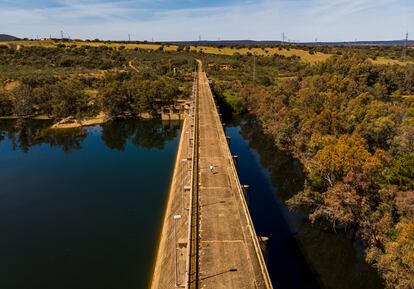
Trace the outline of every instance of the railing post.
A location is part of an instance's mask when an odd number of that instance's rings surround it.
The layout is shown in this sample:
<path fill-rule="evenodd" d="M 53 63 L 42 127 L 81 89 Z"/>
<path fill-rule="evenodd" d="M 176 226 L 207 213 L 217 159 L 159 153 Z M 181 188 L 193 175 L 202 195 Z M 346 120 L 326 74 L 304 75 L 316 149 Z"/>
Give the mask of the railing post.
<path fill-rule="evenodd" d="M 242 185 L 242 188 L 244 196 L 247 202 L 248 198 L 248 191 L 250 186 L 248 185 Z"/>
<path fill-rule="evenodd" d="M 184 186 L 183 192 L 184 190 L 184 195 L 186 195 L 186 191 L 187 192 L 191 194 L 192 193 L 191 186 Z M 187 211 L 189 211 L 189 208 L 186 206 L 184 206 L 183 209 Z"/>
<path fill-rule="evenodd" d="M 176 224 L 177 220 L 181 219 L 181 215 L 174 215 L 174 240 L 175 258 L 175 286 L 176 288 L 180 287 L 179 283 L 178 282 L 178 256 L 177 249 L 178 251 L 177 241 Z"/>
<path fill-rule="evenodd" d="M 237 168 L 238 162 L 238 155 L 234 155 L 232 156 L 234 164 Z"/>
<path fill-rule="evenodd" d="M 258 238 L 265 262 L 267 265 L 268 263 L 268 248 L 269 238 L 265 236 L 259 236 Z"/>

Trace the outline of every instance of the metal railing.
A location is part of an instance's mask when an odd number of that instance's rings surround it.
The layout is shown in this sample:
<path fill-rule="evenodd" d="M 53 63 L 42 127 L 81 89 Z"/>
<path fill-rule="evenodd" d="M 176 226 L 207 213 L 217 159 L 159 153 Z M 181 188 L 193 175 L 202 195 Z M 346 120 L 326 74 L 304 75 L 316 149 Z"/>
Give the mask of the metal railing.
<path fill-rule="evenodd" d="M 192 137 L 193 141 L 192 148 L 192 165 L 191 190 L 189 204 L 188 237 L 186 268 L 186 275 L 185 288 L 187 289 L 198 288 L 198 215 L 198 97 L 199 93 L 198 72 L 198 68 L 196 67 L 194 78 L 193 100 L 192 127 Z"/>

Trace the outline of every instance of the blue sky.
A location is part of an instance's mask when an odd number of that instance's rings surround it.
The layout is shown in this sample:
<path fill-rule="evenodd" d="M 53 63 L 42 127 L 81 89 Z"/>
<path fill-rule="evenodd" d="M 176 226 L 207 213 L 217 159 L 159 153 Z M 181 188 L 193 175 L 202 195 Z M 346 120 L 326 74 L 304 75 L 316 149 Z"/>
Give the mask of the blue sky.
<path fill-rule="evenodd" d="M 414 0 L 241 0 L 71 0 L 0 0 L 0 32 L 22 37 L 59 37 L 61 31 L 73 38 L 94 38 L 120 40 L 126 40 L 130 33 L 133 40 L 197 40 L 199 36 L 206 40 L 229 39 L 280 40 L 283 32 L 293 41 L 330 41 L 381 40 L 402 39 L 406 32 L 411 32 L 414 39 Z"/>

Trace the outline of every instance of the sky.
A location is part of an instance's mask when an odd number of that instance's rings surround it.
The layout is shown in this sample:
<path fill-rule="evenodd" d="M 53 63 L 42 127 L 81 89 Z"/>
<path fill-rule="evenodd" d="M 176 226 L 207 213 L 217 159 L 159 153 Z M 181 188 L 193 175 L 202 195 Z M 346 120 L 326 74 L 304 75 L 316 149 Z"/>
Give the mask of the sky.
<path fill-rule="evenodd" d="M 165 41 L 186 40 L 229 40 L 281 40 L 284 32 L 287 40 L 307 42 L 317 40 L 322 41 L 389 40 L 404 39 L 406 33 L 411 31 L 414 40 L 414 0 L 240 0 L 90 0 L 0 0 L 0 34 L 9 34 L 19 37 L 37 38 L 48 37 L 60 37 L 61 29 L 65 37 L 85 39 L 127 40 L 130 33 L 131 40 Z"/>

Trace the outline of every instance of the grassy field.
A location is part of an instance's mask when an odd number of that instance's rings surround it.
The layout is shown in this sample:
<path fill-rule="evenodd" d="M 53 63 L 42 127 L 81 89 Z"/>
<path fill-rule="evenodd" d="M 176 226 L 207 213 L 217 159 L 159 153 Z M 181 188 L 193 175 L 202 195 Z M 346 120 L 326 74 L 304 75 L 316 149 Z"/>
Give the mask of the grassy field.
<path fill-rule="evenodd" d="M 259 56 L 269 56 L 279 55 L 287 57 L 295 56 L 300 57 L 300 59 L 306 62 L 312 63 L 323 62 L 333 55 L 319 52 L 311 53 L 304 50 L 293 48 L 236 48 L 226 47 L 222 48 L 207 46 L 191 46 L 189 51 L 196 52 L 201 52 L 209 54 L 226 55 L 233 55 L 237 53 L 241 55 L 251 54 L 255 54 Z M 155 50 L 160 49 L 161 45 L 151 43 L 129 44 L 125 44 L 109 42 L 97 42 L 75 41 L 73 42 L 65 42 L 66 45 L 86 46 L 99 47 L 99 46 L 122 47 L 126 49 L 134 49 L 136 48 L 150 50 Z M 35 41 L 25 41 L 3 42 L 3 44 L 10 45 L 19 45 L 28 47 L 32 46 L 55 47 L 61 43 L 48 40 L 37 40 Z M 374 64 L 382 65 L 385 64 L 395 64 L 402 65 L 413 64 L 414 61 L 402 61 L 383 57 L 379 57 L 375 60 L 372 60 Z M 166 51 L 177 51 L 180 46 L 174 45 L 163 45 L 163 49 Z"/>
<path fill-rule="evenodd" d="M 298 49 L 289 49 L 267 48 L 231 48 L 229 47 L 221 48 L 206 46 L 191 46 L 190 50 L 194 52 L 203 52 L 209 54 L 228 55 L 232 55 L 236 53 L 243 55 L 250 53 L 260 56 L 269 56 L 280 55 L 288 57 L 293 56 L 298 56 L 304 61 L 310 62 L 312 63 L 324 61 L 332 55 L 320 53 L 311 54 L 306 51 Z M 102 46 L 119 47 L 123 46 L 127 49 L 133 49 L 137 48 L 151 50 L 158 50 L 162 45 L 149 43 L 133 44 L 125 44 L 109 42 L 95 42 L 73 41 L 75 42 L 65 43 L 66 45 L 89 46 L 97 47 Z M 37 41 L 25 41 L 3 42 L 3 44 L 30 47 L 30 46 L 55 47 L 60 43 L 48 40 L 39 40 Z M 179 47 L 176 45 L 164 45 L 164 51 L 176 51 Z"/>
<path fill-rule="evenodd" d="M 56 42 L 49 40 L 45 40 L 25 41 L 21 40 L 23 41 L 2 42 L 3 44 L 8 45 L 20 45 L 28 47 L 37 46 L 47 47 L 50 48 L 55 47 L 60 44 L 64 44 L 70 46 L 70 45 L 83 46 L 99 47 L 102 46 L 116 47 L 118 48 L 122 46 L 128 49 L 140 48 L 141 49 L 155 50 L 160 48 L 162 46 L 158 44 L 147 43 L 149 44 L 142 43 L 138 44 L 130 43 L 132 44 L 125 44 L 110 42 L 92 42 L 94 41 L 88 42 L 84 41 L 62 42 Z M 172 51 L 176 51 L 179 46 L 173 45 L 169 46 L 164 46 L 165 50 Z"/>
<path fill-rule="evenodd" d="M 383 65 L 394 65 L 392 64 L 403 65 L 414 64 L 414 61 L 402 61 L 394 59 L 386 58 L 382 57 L 378 57 L 376 60 L 372 60 L 372 61 L 374 64 Z"/>
<path fill-rule="evenodd" d="M 298 49 L 293 49 L 265 48 L 232 48 L 228 47 L 222 48 L 202 46 L 197 47 L 191 47 L 191 51 L 203 51 L 204 53 L 215 54 L 234 55 L 232 54 L 238 53 L 242 55 L 245 55 L 249 53 L 255 54 L 261 56 L 268 56 L 281 55 L 287 57 L 293 56 L 297 56 L 305 61 L 314 63 L 324 61 L 332 55 L 328 54 L 319 53 L 311 54 L 307 51 Z"/>

